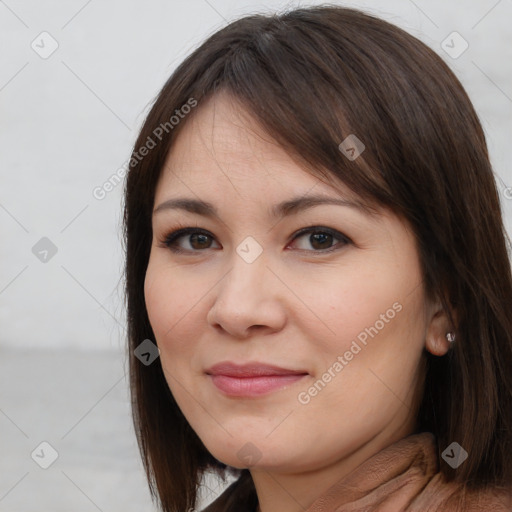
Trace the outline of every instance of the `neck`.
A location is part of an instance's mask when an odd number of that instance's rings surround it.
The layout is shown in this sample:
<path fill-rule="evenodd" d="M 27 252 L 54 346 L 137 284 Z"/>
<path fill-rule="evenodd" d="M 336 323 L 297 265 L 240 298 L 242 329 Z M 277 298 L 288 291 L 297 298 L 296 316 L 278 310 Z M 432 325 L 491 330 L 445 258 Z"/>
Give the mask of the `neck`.
<path fill-rule="evenodd" d="M 259 505 L 256 512 L 304 512 L 312 505 L 317 498 L 325 493 L 328 489 L 353 471 L 358 466 L 384 448 L 405 437 L 412 432 L 408 431 L 400 430 L 391 434 L 385 430 L 348 454 L 340 456 L 329 464 L 324 466 L 320 469 L 316 469 L 299 473 L 294 473 L 262 470 L 258 469 L 250 470 L 258 498 Z"/>

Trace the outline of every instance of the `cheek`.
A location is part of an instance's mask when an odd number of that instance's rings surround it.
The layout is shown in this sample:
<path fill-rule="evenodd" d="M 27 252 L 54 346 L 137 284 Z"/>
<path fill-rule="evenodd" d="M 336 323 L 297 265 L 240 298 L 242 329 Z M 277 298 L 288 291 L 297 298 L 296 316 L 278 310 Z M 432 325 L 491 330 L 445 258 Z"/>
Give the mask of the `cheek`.
<path fill-rule="evenodd" d="M 148 265 L 145 279 L 144 288 L 145 301 L 149 319 L 155 337 L 155 341 L 160 350 L 162 364 L 166 373 L 170 372 L 174 375 L 180 376 L 180 380 L 188 380 L 198 369 L 197 357 L 200 352 L 199 346 L 206 320 L 205 302 L 215 282 L 187 269 L 181 269 L 175 265 L 170 265 L 166 262 L 159 263 L 156 259 Z"/>
<path fill-rule="evenodd" d="M 148 315 L 154 333 L 158 340 L 160 334 L 171 328 L 173 324 L 172 319 L 168 317 L 169 310 L 167 303 L 173 301 L 173 287 L 169 285 L 168 280 L 159 269 L 156 265 L 151 265 L 151 261 L 146 272 L 144 287 L 144 294 L 146 307 Z"/>
<path fill-rule="evenodd" d="M 400 298 L 401 292 L 399 284 L 387 273 L 363 266 L 359 268 L 341 269 L 326 275 L 324 279 L 315 279 L 301 284 L 301 296 L 306 304 L 312 305 L 311 325 L 316 324 L 328 333 L 327 339 L 319 335 L 318 340 L 328 339 L 342 349 L 342 344 L 352 339 L 379 320 L 381 314 L 385 313 Z"/>
<path fill-rule="evenodd" d="M 197 294 L 192 292 L 195 288 L 191 282 L 181 286 L 179 274 L 175 269 L 149 262 L 144 284 L 145 303 L 148 315 L 157 343 L 161 349 L 166 349 L 171 339 L 184 339 L 176 336 L 176 332 L 183 328 L 187 323 L 187 317 L 193 315 L 192 305 L 196 302 L 192 296 Z"/>
<path fill-rule="evenodd" d="M 377 258 L 374 265 L 352 266 L 349 271 L 332 272 L 329 278 L 315 280 L 308 285 L 304 282 L 301 291 L 305 303 L 314 305 L 312 309 L 317 315 L 308 315 L 310 336 L 307 337 L 315 346 L 317 353 L 322 354 L 322 363 L 330 366 L 337 356 L 353 349 L 360 365 L 394 368 L 395 364 L 389 365 L 390 361 L 410 361 L 414 360 L 420 351 L 425 327 L 423 315 L 423 293 L 421 275 L 418 266 L 401 261 L 388 264 Z M 318 335 L 313 337 L 315 327 Z M 357 344 L 362 349 L 358 352 Z"/>
<path fill-rule="evenodd" d="M 409 403 L 416 385 L 417 369 L 422 350 L 423 310 L 423 299 L 420 275 L 413 266 L 385 266 L 369 266 L 365 269 L 359 268 L 357 272 L 336 273 L 336 280 L 325 281 L 322 294 L 318 281 L 305 289 L 309 301 L 319 313 L 320 323 L 312 314 L 308 327 L 308 339 L 316 373 L 307 386 L 303 386 L 300 404 L 310 401 L 304 409 L 304 422 L 317 422 L 319 417 L 324 417 L 326 424 L 345 425 L 346 412 L 350 410 L 350 423 L 346 423 L 346 428 L 360 421 L 362 432 L 366 429 L 379 429 L 410 410 L 402 404 Z M 329 327 L 328 336 L 314 335 L 314 328 L 323 324 Z"/>

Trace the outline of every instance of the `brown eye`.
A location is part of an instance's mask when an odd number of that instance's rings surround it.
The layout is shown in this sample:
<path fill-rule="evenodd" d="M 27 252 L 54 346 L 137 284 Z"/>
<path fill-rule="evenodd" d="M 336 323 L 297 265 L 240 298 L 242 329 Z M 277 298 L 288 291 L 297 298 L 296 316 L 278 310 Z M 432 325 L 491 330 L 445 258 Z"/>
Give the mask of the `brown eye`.
<path fill-rule="evenodd" d="M 322 253 L 331 252 L 340 248 L 347 244 L 351 243 L 350 239 L 338 231 L 329 228 L 321 227 L 311 227 L 300 230 L 293 239 L 293 243 L 302 238 L 307 242 L 298 248 L 303 251 Z M 162 242 L 163 246 L 168 248 L 175 253 L 187 253 L 201 252 L 207 249 L 211 249 L 214 238 L 210 233 L 204 230 L 196 228 L 183 228 L 170 233 L 166 236 Z M 180 241 L 183 239 L 188 246 L 184 247 Z"/>
<path fill-rule="evenodd" d="M 196 228 L 185 228 L 173 232 L 166 236 L 162 243 L 174 252 L 178 253 L 187 252 L 198 252 L 205 249 L 210 249 L 213 238 L 210 233 L 203 230 L 199 230 Z M 179 245 L 179 239 L 183 239 L 188 242 L 189 247 L 183 247 Z"/>
<path fill-rule="evenodd" d="M 203 249 L 207 248 L 211 245 L 211 241 L 210 237 L 207 235 L 201 233 L 197 234 L 198 233 L 194 233 L 190 235 L 189 236 L 189 242 L 191 246 L 195 249 Z M 208 244 L 209 240 L 210 239 L 210 244 L 209 242 Z"/>
<path fill-rule="evenodd" d="M 319 227 L 312 228 L 307 228 L 299 232 L 294 238 L 294 242 L 299 239 L 303 238 L 307 242 L 303 246 L 298 249 L 311 251 L 310 247 L 312 247 L 314 252 L 328 252 L 333 250 L 350 242 L 350 241 L 346 236 L 339 232 L 329 228 Z M 334 245 L 331 244 L 337 240 L 341 242 L 333 246 Z"/>

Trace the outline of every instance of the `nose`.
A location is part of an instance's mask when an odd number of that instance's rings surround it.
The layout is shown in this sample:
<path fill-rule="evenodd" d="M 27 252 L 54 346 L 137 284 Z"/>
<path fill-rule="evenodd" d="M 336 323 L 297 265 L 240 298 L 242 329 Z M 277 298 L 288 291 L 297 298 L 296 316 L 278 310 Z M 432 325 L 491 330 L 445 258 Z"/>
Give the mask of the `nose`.
<path fill-rule="evenodd" d="M 214 289 L 216 293 L 215 300 L 207 315 L 208 324 L 217 329 L 222 329 L 234 337 L 244 339 L 250 336 L 253 331 L 263 335 L 263 331 L 274 332 L 282 329 L 286 321 L 284 306 L 284 296 L 286 289 L 274 273 L 268 266 L 263 254 L 252 263 L 248 263 L 237 254 L 234 255 L 232 267 Z"/>

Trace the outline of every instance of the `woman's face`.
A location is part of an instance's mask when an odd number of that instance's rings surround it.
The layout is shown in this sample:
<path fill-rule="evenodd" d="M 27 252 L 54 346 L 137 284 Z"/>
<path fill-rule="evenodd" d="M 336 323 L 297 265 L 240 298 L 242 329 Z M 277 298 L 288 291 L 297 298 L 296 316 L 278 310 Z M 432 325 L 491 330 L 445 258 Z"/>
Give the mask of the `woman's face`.
<path fill-rule="evenodd" d="M 414 431 L 415 407 L 423 376 L 419 370 L 431 308 L 425 301 L 418 255 L 412 232 L 396 217 L 385 210 L 372 216 L 357 207 L 357 196 L 341 185 L 335 188 L 308 174 L 275 143 L 239 116 L 240 108 L 223 93 L 202 104 L 180 133 L 169 155 L 156 191 L 152 246 L 145 282 L 145 299 L 167 383 L 185 417 L 213 456 L 229 465 L 286 471 L 309 470 L 332 464 L 362 449 L 372 453 Z M 210 203 L 217 215 L 208 215 L 205 207 L 175 208 L 166 201 L 184 199 Z M 192 229 L 166 247 L 165 238 L 180 227 Z M 345 204 L 307 202 L 307 198 L 321 195 Z M 257 367 L 242 369 L 242 376 L 235 371 L 248 363 Z M 277 206 L 298 199 L 286 209 Z M 232 363 L 226 366 L 211 370 L 218 363 Z M 281 368 L 273 372 L 262 365 Z"/>

